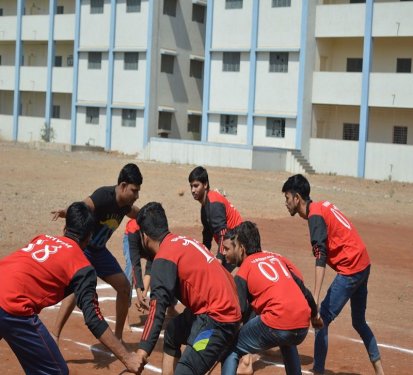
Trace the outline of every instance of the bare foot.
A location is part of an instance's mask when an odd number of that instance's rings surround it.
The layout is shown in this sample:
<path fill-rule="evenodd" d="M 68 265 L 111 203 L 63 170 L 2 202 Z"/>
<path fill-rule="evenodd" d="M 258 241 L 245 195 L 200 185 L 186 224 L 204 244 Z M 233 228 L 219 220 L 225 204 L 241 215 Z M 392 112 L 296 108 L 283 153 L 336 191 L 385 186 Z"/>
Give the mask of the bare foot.
<path fill-rule="evenodd" d="M 250 375 L 254 373 L 253 367 L 252 365 L 253 363 L 251 354 L 247 354 L 242 357 L 239 363 L 237 370 L 237 375 Z"/>

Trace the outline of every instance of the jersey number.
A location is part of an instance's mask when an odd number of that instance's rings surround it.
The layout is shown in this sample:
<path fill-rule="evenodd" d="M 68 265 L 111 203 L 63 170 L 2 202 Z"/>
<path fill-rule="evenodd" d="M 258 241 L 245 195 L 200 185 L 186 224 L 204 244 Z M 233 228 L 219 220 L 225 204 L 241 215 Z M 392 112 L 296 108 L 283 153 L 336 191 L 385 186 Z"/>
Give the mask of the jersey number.
<path fill-rule="evenodd" d="M 273 257 L 275 258 L 271 258 L 267 261 L 262 261 L 258 263 L 258 267 L 263 276 L 267 278 L 269 280 L 273 282 L 277 282 L 279 279 L 279 274 L 275 268 L 273 264 L 276 263 L 278 264 L 283 274 L 288 278 L 290 278 L 290 274 L 289 273 L 285 268 L 281 261 L 277 258 Z"/>
<path fill-rule="evenodd" d="M 46 245 L 42 248 L 40 248 L 33 252 L 31 255 L 34 260 L 41 263 L 46 261 L 49 257 L 51 253 L 52 254 L 57 253 L 61 246 L 52 246 Z M 30 243 L 27 247 L 21 249 L 22 251 L 27 252 L 31 252 L 36 246 L 41 245 L 43 244 L 44 240 L 38 240 L 34 243 Z"/>
<path fill-rule="evenodd" d="M 176 241 L 179 239 L 183 241 L 183 245 L 186 246 L 188 246 L 190 244 L 197 250 L 206 258 L 208 264 L 209 263 L 210 263 L 215 259 L 213 255 L 206 249 L 200 244 L 197 242 L 181 236 L 180 236 L 176 238 L 171 241 Z"/>

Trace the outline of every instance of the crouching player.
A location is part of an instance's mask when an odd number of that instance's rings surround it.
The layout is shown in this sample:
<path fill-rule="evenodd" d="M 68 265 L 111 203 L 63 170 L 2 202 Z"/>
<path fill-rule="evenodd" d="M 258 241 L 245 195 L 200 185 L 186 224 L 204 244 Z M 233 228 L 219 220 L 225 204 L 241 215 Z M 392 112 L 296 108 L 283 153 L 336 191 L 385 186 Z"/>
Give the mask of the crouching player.
<path fill-rule="evenodd" d="M 317 318 L 317 308 L 311 293 L 304 285 L 300 271 L 287 259 L 278 254 L 261 251 L 260 235 L 256 225 L 250 221 L 246 221 L 224 235 L 224 254 L 228 262 L 240 267 L 235 277 L 244 323 L 241 329 L 236 344 L 223 364 L 222 375 L 235 375 L 240 357 L 248 353 L 257 353 L 275 347 L 279 345 L 285 366 L 286 374 L 291 375 L 301 374 L 301 367 L 297 347 L 306 337 L 311 319 L 314 327 L 322 327 L 322 321 Z M 249 314 L 251 310 L 257 315 L 249 320 Z"/>
<path fill-rule="evenodd" d="M 152 266 L 150 286 L 150 309 L 139 346 L 138 353 L 141 363 L 145 364 L 157 341 L 165 318 L 166 309 L 177 297 L 186 308 L 182 313 L 171 320 L 165 330 L 164 341 L 163 368 L 161 372 L 165 375 L 201 375 L 207 373 L 223 356 L 230 348 L 239 326 L 241 315 L 233 278 L 207 248 L 195 240 L 174 234 L 169 232 L 166 215 L 160 203 L 152 202 L 141 208 L 137 218 L 141 235 L 143 248 L 142 257 L 154 257 Z M 181 345 L 187 346 L 181 354 Z"/>
<path fill-rule="evenodd" d="M 40 235 L 36 237 L 26 246 L 0 260 L 0 339 L 4 338 L 14 352 L 25 372 L 32 374 L 68 374 L 69 370 L 55 341 L 37 315 L 44 308 L 58 303 L 68 295 L 74 293 L 78 307 L 82 310 L 86 324 L 90 330 L 126 367 L 128 371 L 136 373 L 139 369 L 136 353 L 129 353 L 113 333 L 101 314 L 97 300 L 96 289 L 97 278 L 95 270 L 87 259 L 83 252 L 90 238 L 95 221 L 88 207 L 82 202 L 75 202 L 68 207 L 66 215 L 66 223 L 63 236 Z"/>

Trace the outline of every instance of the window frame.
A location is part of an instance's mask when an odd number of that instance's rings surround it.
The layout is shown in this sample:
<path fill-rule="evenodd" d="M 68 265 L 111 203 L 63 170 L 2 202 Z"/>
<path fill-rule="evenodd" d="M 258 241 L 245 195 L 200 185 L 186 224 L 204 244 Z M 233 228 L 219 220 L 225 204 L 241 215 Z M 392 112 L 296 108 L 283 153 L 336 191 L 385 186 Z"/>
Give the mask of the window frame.
<path fill-rule="evenodd" d="M 278 52 L 274 51 L 269 53 L 269 72 L 272 73 L 288 73 L 289 57 L 289 53 L 287 52 Z"/>
<path fill-rule="evenodd" d="M 342 140 L 351 141 L 359 141 L 360 132 L 360 128 L 359 123 L 343 123 L 343 125 Z"/>
<path fill-rule="evenodd" d="M 91 70 L 101 70 L 102 66 L 102 52 L 88 52 L 88 69 Z M 93 58 L 98 58 L 96 59 L 100 61 L 93 61 L 92 62 Z"/>
<path fill-rule="evenodd" d="M 406 126 L 396 125 L 394 126 L 393 127 L 393 134 L 392 143 L 395 144 L 407 144 L 408 131 L 408 127 Z"/>
<path fill-rule="evenodd" d="M 172 17 L 176 17 L 177 5 L 177 0 L 163 0 L 163 14 Z"/>
<path fill-rule="evenodd" d="M 132 128 L 136 128 L 137 109 L 122 109 L 122 117 L 121 126 L 124 127 Z"/>
<path fill-rule="evenodd" d="M 225 0 L 225 8 L 226 10 L 231 9 L 242 9 L 243 7 L 243 0 Z"/>
<path fill-rule="evenodd" d="M 189 76 L 194 78 L 197 79 L 203 79 L 204 63 L 205 62 L 195 59 L 190 59 L 190 69 Z"/>
<path fill-rule="evenodd" d="M 133 71 L 135 71 L 139 70 L 139 52 L 124 52 L 124 70 Z M 131 60 L 132 61 L 127 61 L 129 57 L 130 60 L 133 56 L 134 57 L 136 58 Z"/>
<path fill-rule="evenodd" d="M 86 119 L 85 122 L 86 124 L 97 125 L 99 124 L 100 110 L 100 108 L 98 107 L 86 107 L 85 114 Z"/>
<path fill-rule="evenodd" d="M 126 13 L 140 13 L 141 11 L 141 0 L 126 0 Z M 135 2 L 135 4 L 131 4 L 131 2 Z"/>
<path fill-rule="evenodd" d="M 240 72 L 241 54 L 241 52 L 223 52 L 222 59 L 222 71 L 225 72 Z"/>
<path fill-rule="evenodd" d="M 285 118 L 277 117 L 267 117 L 266 120 L 266 137 L 269 138 L 285 138 L 285 126 L 286 120 Z"/>
<path fill-rule="evenodd" d="M 161 68 L 161 73 L 172 74 L 174 74 L 175 57 L 177 56 L 169 54 L 162 53 L 161 56 L 161 64 L 160 70 Z"/>
<path fill-rule="evenodd" d="M 363 64 L 363 58 L 347 58 L 346 61 L 346 72 L 353 72 L 360 73 L 362 72 Z"/>
<path fill-rule="evenodd" d="M 397 58 L 396 63 L 396 73 L 412 73 L 412 59 L 410 58 Z"/>
<path fill-rule="evenodd" d="M 104 0 L 90 0 L 90 14 L 103 14 L 104 12 Z"/>
<path fill-rule="evenodd" d="M 53 104 L 52 107 L 52 115 L 51 117 L 56 119 L 60 119 L 61 118 L 60 113 L 61 106 L 59 105 L 57 105 Z"/>
<path fill-rule="evenodd" d="M 291 7 L 291 0 L 272 0 L 272 8 L 278 8 L 287 7 Z"/>
<path fill-rule="evenodd" d="M 62 67 L 63 65 L 63 57 L 60 55 L 55 55 L 54 58 L 54 65 L 52 66 L 57 67 Z"/>
<path fill-rule="evenodd" d="M 205 6 L 199 4 L 193 3 L 192 6 L 192 21 L 195 22 L 202 24 L 206 23 L 205 22 Z"/>
<path fill-rule="evenodd" d="M 237 135 L 238 125 L 238 115 L 222 114 L 220 116 L 220 134 L 231 135 Z"/>

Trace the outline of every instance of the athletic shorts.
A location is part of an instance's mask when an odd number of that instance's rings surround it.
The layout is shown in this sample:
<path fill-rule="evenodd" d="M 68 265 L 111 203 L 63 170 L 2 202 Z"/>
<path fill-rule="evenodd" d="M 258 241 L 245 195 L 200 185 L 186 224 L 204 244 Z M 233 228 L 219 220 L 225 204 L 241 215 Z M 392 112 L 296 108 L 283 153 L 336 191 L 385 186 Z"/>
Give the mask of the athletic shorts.
<path fill-rule="evenodd" d="M 116 259 L 107 248 L 96 249 L 96 248 L 87 247 L 84 251 L 86 256 L 92 265 L 95 269 L 98 277 L 102 278 L 124 272 Z"/>
<path fill-rule="evenodd" d="M 225 323 L 217 322 L 206 314 L 194 315 L 187 307 L 183 313 L 172 319 L 165 330 L 164 341 L 164 352 L 179 359 L 174 375 L 184 375 L 195 374 L 199 375 L 207 373 L 215 364 L 225 358 L 234 341 L 239 329 L 239 323 Z M 182 355 L 180 349 L 181 345 L 187 345 Z"/>
<path fill-rule="evenodd" d="M 18 316 L 10 314 L 0 308 L 0 340 L 4 338 L 17 357 L 26 374 L 68 375 L 69 371 L 68 367 L 56 343 L 46 328 L 37 315 L 25 316 Z"/>

